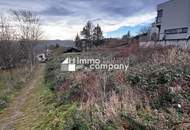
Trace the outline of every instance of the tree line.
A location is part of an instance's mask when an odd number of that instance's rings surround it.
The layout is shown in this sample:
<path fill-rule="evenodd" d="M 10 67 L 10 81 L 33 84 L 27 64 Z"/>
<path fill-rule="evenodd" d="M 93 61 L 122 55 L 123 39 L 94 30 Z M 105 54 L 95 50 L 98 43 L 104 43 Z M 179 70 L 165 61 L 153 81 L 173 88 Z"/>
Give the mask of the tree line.
<path fill-rule="evenodd" d="M 8 16 L 1 16 L 0 21 L 0 69 L 9 69 L 15 67 L 26 65 L 30 66 L 30 70 L 32 71 L 34 67 L 35 61 L 35 53 L 34 48 L 35 46 L 41 38 L 42 34 L 41 26 L 40 22 L 40 18 L 35 14 L 30 11 L 24 10 L 11 10 Z"/>
<path fill-rule="evenodd" d="M 88 21 L 86 25 L 85 25 L 80 33 L 80 36 L 78 33 L 76 37 L 75 36 L 75 41 L 76 47 L 77 47 L 81 49 L 83 49 L 84 45 L 85 47 L 88 46 L 88 47 L 97 46 L 103 44 L 104 40 L 103 33 L 101 28 L 99 24 L 98 23 L 95 27 L 94 24 L 90 21 Z"/>

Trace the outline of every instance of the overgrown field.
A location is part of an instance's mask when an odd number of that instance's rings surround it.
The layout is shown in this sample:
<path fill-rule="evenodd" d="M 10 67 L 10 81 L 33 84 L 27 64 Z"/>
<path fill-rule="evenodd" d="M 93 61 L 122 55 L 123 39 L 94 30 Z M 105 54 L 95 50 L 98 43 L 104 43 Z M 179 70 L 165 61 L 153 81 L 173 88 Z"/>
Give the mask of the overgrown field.
<path fill-rule="evenodd" d="M 0 111 L 7 106 L 10 101 L 13 95 L 14 96 L 16 94 L 17 90 L 19 90 L 23 85 L 23 84 L 27 82 L 31 75 L 29 69 L 30 68 L 24 67 L 22 68 L 18 68 L 7 70 L 0 70 Z"/>
<path fill-rule="evenodd" d="M 156 47 L 157 48 L 138 49 L 129 55 L 128 49 L 120 51 L 118 50 L 112 53 L 106 53 L 106 51 L 96 51 L 80 54 L 80 57 L 92 57 L 94 56 L 124 58 L 129 57 L 129 68 L 127 72 L 114 70 L 115 71 L 92 71 L 83 69 L 79 71 L 71 73 L 67 72 L 61 73 L 60 68 L 60 64 L 64 57 L 69 55 L 62 55 L 59 53 L 54 53 L 47 64 L 46 69 L 45 82 L 46 86 L 52 91 L 52 96 L 47 96 L 49 99 L 46 105 L 50 105 L 47 116 L 41 123 L 39 127 L 43 129 L 68 130 L 150 130 L 156 129 L 161 130 L 180 129 L 184 128 L 186 130 L 190 129 L 190 51 L 186 50 L 181 50 L 177 48 L 171 47 L 164 48 Z"/>

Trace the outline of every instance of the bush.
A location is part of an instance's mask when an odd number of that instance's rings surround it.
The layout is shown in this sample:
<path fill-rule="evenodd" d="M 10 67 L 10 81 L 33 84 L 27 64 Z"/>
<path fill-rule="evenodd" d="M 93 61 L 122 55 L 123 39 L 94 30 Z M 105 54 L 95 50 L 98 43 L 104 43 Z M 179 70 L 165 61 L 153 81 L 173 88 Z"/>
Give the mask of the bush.
<path fill-rule="evenodd" d="M 1 110 L 7 106 L 7 102 L 5 100 L 1 100 L 0 98 L 0 110 Z"/>
<path fill-rule="evenodd" d="M 130 66 L 127 72 L 114 71 L 110 72 L 83 71 L 81 70 L 74 73 L 60 73 L 59 58 L 54 56 L 47 65 L 46 73 L 47 85 L 52 89 L 56 96 L 56 112 L 50 115 L 57 115 L 53 119 L 57 118 L 56 122 L 52 128 L 59 128 L 68 130 L 97 129 L 108 130 L 121 129 L 144 130 L 152 130 L 153 128 L 148 126 L 156 126 L 161 124 L 158 129 L 166 129 L 172 125 L 171 121 L 175 121 L 175 115 L 178 110 L 175 105 L 185 101 L 189 100 L 189 95 L 190 67 L 188 61 L 189 57 L 187 52 L 182 53 L 181 50 L 173 50 L 169 48 L 159 48 L 155 49 L 146 49 L 147 52 L 139 50 L 139 52 L 130 57 Z M 64 107 L 64 106 L 69 104 L 72 105 L 76 103 L 76 109 L 67 116 L 63 113 L 70 111 L 70 108 Z M 181 63 L 178 53 L 185 55 Z M 106 52 L 101 53 L 97 55 L 103 56 L 106 56 Z M 94 51 L 93 53 L 87 53 L 87 55 L 96 55 Z M 150 110 L 148 112 L 140 111 L 144 109 Z M 118 55 L 115 52 L 112 56 Z M 65 108 L 63 109 L 59 109 L 63 107 Z M 130 113 L 130 117 L 127 113 Z"/>
<path fill-rule="evenodd" d="M 136 130 L 155 130 L 155 129 L 141 124 L 138 122 L 134 120 L 133 119 L 133 118 L 128 115 L 129 114 L 123 113 L 121 115 L 123 120 L 126 120 L 128 122 L 129 128 L 129 129 Z"/>

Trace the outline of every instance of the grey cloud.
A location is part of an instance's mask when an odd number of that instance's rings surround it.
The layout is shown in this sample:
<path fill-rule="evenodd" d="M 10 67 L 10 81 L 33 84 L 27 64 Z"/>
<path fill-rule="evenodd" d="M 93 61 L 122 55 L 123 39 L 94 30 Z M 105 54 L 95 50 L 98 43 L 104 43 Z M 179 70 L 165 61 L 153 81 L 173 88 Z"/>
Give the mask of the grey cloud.
<path fill-rule="evenodd" d="M 39 12 L 39 14 L 43 15 L 47 16 L 45 15 L 54 16 L 65 16 L 73 14 L 74 12 L 71 11 L 63 7 L 55 6 L 51 6 L 46 9 Z"/>
<path fill-rule="evenodd" d="M 98 6 L 97 7 L 104 12 L 105 12 L 110 15 L 115 16 L 127 17 L 137 13 L 140 12 L 142 11 L 140 10 L 145 10 L 150 11 L 154 8 L 156 8 L 156 5 L 161 2 L 166 0 L 159 0 L 155 1 L 151 0 L 121 0 L 110 0 L 108 1 L 104 0 L 107 1 L 103 3 Z"/>
<path fill-rule="evenodd" d="M 2 12 L 6 12 L 7 10 L 14 9 L 24 9 L 34 11 L 36 12 L 44 8 L 45 8 L 47 7 L 43 4 L 41 3 L 44 1 L 40 0 L 13 0 L 15 1 L 11 0 L 0 0 L 0 10 L 2 10 Z"/>
<path fill-rule="evenodd" d="M 13 0 L 0 0 L 0 8 L 4 6 L 4 5 L 12 7 L 12 5 L 14 5 L 18 8 L 28 7 L 28 9 L 38 5 L 39 7 L 43 7 L 43 9 L 44 10 L 35 8 L 39 13 L 39 14 L 47 16 L 47 15 L 52 16 L 65 16 L 73 14 L 75 14 L 76 16 L 87 17 L 85 18 L 92 17 L 88 19 L 93 19 L 99 17 L 103 14 L 108 16 L 111 17 L 127 17 L 132 15 L 143 10 L 151 11 L 159 3 L 166 1 L 166 0 L 138 0 Z"/>
<path fill-rule="evenodd" d="M 96 23 L 101 23 L 105 24 L 106 21 L 106 25 L 113 26 L 117 24 L 125 18 L 139 14 L 148 13 L 155 11 L 156 7 L 156 5 L 163 2 L 167 1 L 169 0 L 0 0 L 0 10 L 19 9 L 26 9 L 37 12 L 41 17 L 43 20 L 43 24 L 47 25 L 52 23 L 55 24 L 65 24 L 65 26 L 73 27 L 75 25 L 81 25 L 85 24 L 86 21 L 91 20 L 95 22 Z"/>

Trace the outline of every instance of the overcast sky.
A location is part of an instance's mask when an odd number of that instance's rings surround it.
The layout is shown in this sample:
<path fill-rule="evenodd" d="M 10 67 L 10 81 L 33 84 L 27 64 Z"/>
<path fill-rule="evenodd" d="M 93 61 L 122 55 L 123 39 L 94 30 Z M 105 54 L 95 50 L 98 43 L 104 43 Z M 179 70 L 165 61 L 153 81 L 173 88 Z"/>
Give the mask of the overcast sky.
<path fill-rule="evenodd" d="M 44 33 L 44 39 L 74 39 L 75 35 L 80 32 L 85 23 L 89 20 L 93 21 L 96 24 L 100 24 L 103 30 L 106 37 L 114 36 L 115 37 L 120 37 L 123 33 L 129 29 L 133 32 L 137 31 L 137 27 L 143 26 L 153 22 L 156 15 L 156 5 L 163 2 L 168 0 L 0 0 L 0 6 L 1 14 L 11 9 L 25 9 L 33 11 L 40 15 L 42 22 Z"/>

